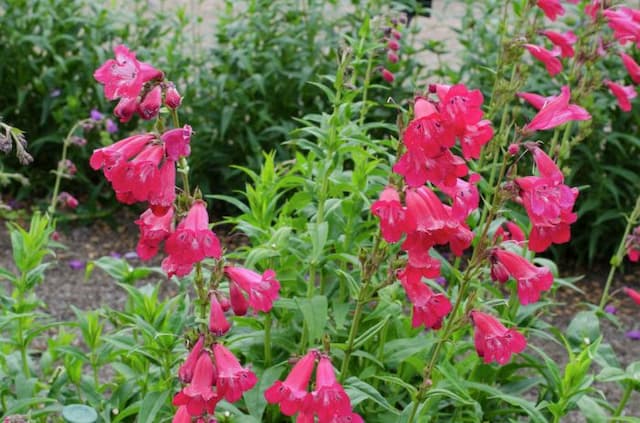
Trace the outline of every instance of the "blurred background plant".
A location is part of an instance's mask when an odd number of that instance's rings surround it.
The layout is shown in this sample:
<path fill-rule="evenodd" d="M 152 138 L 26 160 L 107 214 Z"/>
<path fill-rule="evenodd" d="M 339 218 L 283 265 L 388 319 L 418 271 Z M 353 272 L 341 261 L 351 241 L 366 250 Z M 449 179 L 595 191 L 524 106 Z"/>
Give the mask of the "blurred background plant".
<path fill-rule="evenodd" d="M 91 110 L 104 111 L 107 107 L 92 76 L 93 70 L 110 55 L 113 44 L 123 42 L 137 51 L 139 57 L 160 67 L 180 81 L 178 91 L 189 100 L 185 111 L 194 117 L 192 125 L 197 134 L 192 171 L 194 182 L 207 192 L 228 193 L 243 186 L 247 175 L 230 164 L 257 169 L 264 151 L 276 151 L 279 159 L 291 158 L 292 150 L 281 145 L 300 117 L 328 109 L 330 105 L 324 93 L 313 82 L 320 82 L 321 75 L 334 74 L 338 63 L 335 50 L 345 36 L 353 36 L 358 26 L 358 1 L 283 0 L 276 2 L 264 0 L 228 1 L 215 13 L 203 13 L 214 5 L 202 1 L 179 5 L 164 1 L 154 2 L 134 0 L 124 7 L 117 1 L 95 3 L 87 0 L 3 0 L 0 4 L 0 38 L 5 56 L 13 59 L 0 62 L 0 77 L 7 85 L 0 95 L 0 114 L 25 132 L 30 140 L 35 162 L 27 185 L 12 185 L 7 194 L 11 198 L 32 203 L 47 197 L 51 186 L 51 169 L 56 169 L 66 130 L 90 115 Z M 85 133 L 86 146 L 69 150 L 69 158 L 77 167 L 73 194 L 81 201 L 75 215 L 83 218 L 103 214 L 116 204 L 109 190 L 104 189 L 104 183 L 88 166 L 88 157 L 93 148 L 111 143 L 119 134 L 145 124 L 135 118 L 128 124 Z M 387 62 L 381 27 L 380 66 L 386 66 L 395 76 L 396 83 L 373 87 L 369 93 L 369 101 L 383 102 L 390 98 L 410 98 L 423 67 L 418 66 L 418 53 L 425 50 L 442 51 L 442 45 L 402 40 L 402 47 L 393 63 Z M 396 115 L 382 108 L 371 119 L 393 122 Z M 20 166 L 16 161 L 2 157 L 2 164 L 7 172 L 14 172 Z M 382 2 L 371 2 L 371 13 L 384 21 Z M 421 7 L 416 2 L 397 2 L 404 10 Z M 419 30 L 405 31 L 402 23 L 396 22 L 405 37 Z"/>

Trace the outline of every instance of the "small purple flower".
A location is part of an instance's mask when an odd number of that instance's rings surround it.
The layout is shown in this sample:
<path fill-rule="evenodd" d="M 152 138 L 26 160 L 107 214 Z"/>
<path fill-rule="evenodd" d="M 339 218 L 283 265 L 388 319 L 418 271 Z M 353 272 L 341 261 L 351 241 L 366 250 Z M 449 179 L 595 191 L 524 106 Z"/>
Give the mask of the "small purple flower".
<path fill-rule="evenodd" d="M 617 309 L 614 305 L 610 304 L 604 308 L 604 311 L 609 314 L 615 314 L 617 313 Z"/>
<path fill-rule="evenodd" d="M 138 259 L 138 255 L 136 252 L 132 251 L 124 254 L 124 258 L 128 260 L 131 260 Z"/>
<path fill-rule="evenodd" d="M 106 122 L 106 131 L 111 134 L 116 133 L 118 130 L 118 125 L 111 119 L 107 119 Z"/>
<path fill-rule="evenodd" d="M 71 259 L 73 260 L 69 260 L 68 263 L 69 267 L 74 270 L 82 270 L 84 269 L 86 265 L 85 261 L 77 259 Z"/>
<path fill-rule="evenodd" d="M 631 330 L 626 333 L 626 337 L 633 340 L 640 340 L 640 330 Z"/>
<path fill-rule="evenodd" d="M 91 110 L 90 114 L 90 118 L 95 121 L 99 121 L 103 119 L 104 117 L 104 116 L 101 112 L 94 108 L 94 109 Z"/>
<path fill-rule="evenodd" d="M 446 287 L 447 285 L 447 280 L 442 276 L 440 276 L 435 279 L 435 281 L 436 283 L 443 287 Z"/>
<path fill-rule="evenodd" d="M 60 89 L 56 88 L 50 92 L 50 97 L 55 98 L 60 96 L 62 92 Z"/>
<path fill-rule="evenodd" d="M 122 254 L 121 254 L 117 252 L 111 252 L 110 255 L 110 257 L 118 259 L 122 258 Z"/>

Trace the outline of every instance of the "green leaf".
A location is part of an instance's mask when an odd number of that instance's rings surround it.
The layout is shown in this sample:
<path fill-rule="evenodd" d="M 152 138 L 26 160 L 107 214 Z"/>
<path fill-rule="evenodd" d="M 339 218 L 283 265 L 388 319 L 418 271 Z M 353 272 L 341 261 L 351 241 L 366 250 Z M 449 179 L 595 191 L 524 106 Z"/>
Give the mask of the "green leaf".
<path fill-rule="evenodd" d="M 588 423 L 606 423 L 608 419 L 605 410 L 592 398 L 586 395 L 580 398 L 577 402 L 579 408 L 586 419 Z"/>
<path fill-rule="evenodd" d="M 354 406 L 365 399 L 370 399 L 387 410 L 396 415 L 400 415 L 400 412 L 392 406 L 388 402 L 374 387 L 356 377 L 351 376 L 345 381 L 345 389 L 348 393 Z"/>
<path fill-rule="evenodd" d="M 164 405 L 169 394 L 168 390 L 157 392 L 151 392 L 146 394 L 140 408 L 139 416 L 137 421 L 140 423 L 152 423 L 156 421 L 156 416 L 159 411 Z"/>
<path fill-rule="evenodd" d="M 416 387 L 395 376 L 385 376 L 387 375 L 379 376 L 376 375 L 375 378 L 401 387 L 405 389 L 412 397 L 416 395 L 417 391 L 418 391 Z"/>
<path fill-rule="evenodd" d="M 327 241 L 328 235 L 328 222 L 323 222 L 319 224 L 313 223 L 309 223 L 307 229 L 311 237 L 312 249 L 310 260 L 310 263 L 318 263 L 323 255 L 325 245 Z"/>
<path fill-rule="evenodd" d="M 267 404 L 264 395 L 265 390 L 275 382 L 282 373 L 283 367 L 279 365 L 268 368 L 262 372 L 262 374 L 258 375 L 258 383 L 256 387 L 248 391 L 244 395 L 244 400 L 249 413 L 258 420 L 262 421 L 262 417 Z"/>
<path fill-rule="evenodd" d="M 573 347 L 577 348 L 582 346 L 585 344 L 592 344 L 600 335 L 600 329 L 599 320 L 594 312 L 590 311 L 580 311 L 574 318 L 569 325 L 566 331 L 566 335 L 569 342 Z"/>
<path fill-rule="evenodd" d="M 319 341 L 321 338 L 327 322 L 328 314 L 328 304 L 326 296 L 316 296 L 310 299 L 297 298 L 296 302 L 303 315 L 307 330 L 309 335 L 309 339 L 315 341 Z"/>

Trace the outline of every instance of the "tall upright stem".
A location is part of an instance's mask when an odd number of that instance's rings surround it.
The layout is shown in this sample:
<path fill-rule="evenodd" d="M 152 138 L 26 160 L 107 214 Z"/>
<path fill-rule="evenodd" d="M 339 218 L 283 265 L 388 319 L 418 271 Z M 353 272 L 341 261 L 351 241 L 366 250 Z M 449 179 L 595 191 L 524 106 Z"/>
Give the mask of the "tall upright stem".
<path fill-rule="evenodd" d="M 599 305 L 599 310 L 603 311 L 608 299 L 609 292 L 616 270 L 622 263 L 625 253 L 626 240 L 633 226 L 638 220 L 640 217 L 640 195 L 639 195 L 633 210 L 627 221 L 627 224 L 621 240 L 618 247 L 617 251 L 611 259 L 610 264 L 611 265 L 607 280 L 602 295 Z"/>

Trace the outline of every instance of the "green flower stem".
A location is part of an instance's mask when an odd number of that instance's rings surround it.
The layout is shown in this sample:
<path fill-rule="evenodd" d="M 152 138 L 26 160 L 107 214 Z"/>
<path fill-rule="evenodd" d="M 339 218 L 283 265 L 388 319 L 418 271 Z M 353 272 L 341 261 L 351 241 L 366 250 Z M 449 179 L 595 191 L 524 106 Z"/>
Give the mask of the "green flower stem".
<path fill-rule="evenodd" d="M 626 382 L 624 388 L 623 395 L 621 399 L 612 416 L 613 418 L 621 416 L 622 412 L 624 409 L 633 391 L 633 384 L 629 382 Z"/>
<path fill-rule="evenodd" d="M 20 349 L 21 358 L 23 367 L 23 372 L 26 378 L 29 379 L 31 375 L 29 366 L 28 361 L 27 345 L 26 345 L 24 337 L 23 317 L 18 318 L 17 335 L 17 341 L 19 345 Z"/>
<path fill-rule="evenodd" d="M 51 202 L 47 210 L 48 214 L 52 216 L 55 214 L 57 203 L 57 199 L 59 194 L 64 164 L 67 158 L 68 147 L 70 143 L 70 139 L 78 128 L 82 125 L 90 121 L 90 119 L 85 119 L 76 123 L 70 130 L 65 138 L 63 142 L 63 146 L 62 155 L 55 172 L 56 176 Z"/>
<path fill-rule="evenodd" d="M 609 293 L 614 276 L 617 269 L 621 264 L 624 258 L 626 251 L 626 240 L 631 230 L 633 225 L 637 222 L 640 217 L 640 196 L 638 196 L 635 206 L 631 214 L 627 220 L 627 224 L 618 248 L 616 252 L 610 261 L 610 265 L 611 265 L 607 280 L 602 295 L 599 306 L 599 310 L 603 311 L 606 304 L 609 298 Z"/>
<path fill-rule="evenodd" d="M 437 340 L 435 345 L 429 362 L 425 367 L 423 373 L 423 381 L 413 402 L 411 414 L 407 422 L 413 423 L 417 413 L 420 403 L 425 399 L 431 384 L 430 378 L 443 346 L 450 338 L 454 331 L 464 322 L 464 318 L 458 318 L 457 315 L 462 304 L 471 281 L 480 271 L 484 256 L 486 238 L 491 223 L 500 208 L 501 198 L 499 194 L 499 188 L 495 189 L 488 212 L 486 207 L 483 212 L 479 226 L 482 228 L 476 247 L 475 247 L 464 274 L 461 279 L 459 292 L 449 317 L 446 321 L 444 328 L 439 332 L 441 335 Z M 507 154 L 504 157 L 496 185 L 498 187 L 503 179 L 506 172 L 507 166 L 509 160 Z M 469 303 L 465 309 L 470 309 L 475 301 L 475 295 L 469 298 Z"/>
<path fill-rule="evenodd" d="M 272 359 L 271 338 L 271 334 L 272 318 L 270 313 L 267 313 L 264 320 L 264 368 L 267 368 L 271 366 Z"/>
<path fill-rule="evenodd" d="M 381 235 L 379 231 L 374 241 L 374 245 L 373 250 L 366 260 L 363 264 L 362 279 L 364 282 L 360 289 L 346 345 L 345 355 L 342 364 L 340 374 L 340 381 L 344 383 L 349 366 L 350 359 L 353 352 L 354 343 L 357 336 L 360 323 L 365 304 L 370 301 L 371 297 L 377 290 L 377 288 L 369 292 L 373 273 L 377 269 L 384 258 L 385 254 L 380 254 Z"/>

